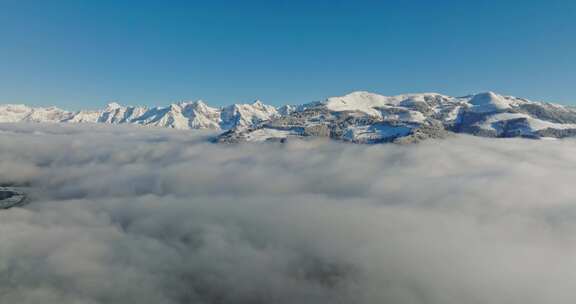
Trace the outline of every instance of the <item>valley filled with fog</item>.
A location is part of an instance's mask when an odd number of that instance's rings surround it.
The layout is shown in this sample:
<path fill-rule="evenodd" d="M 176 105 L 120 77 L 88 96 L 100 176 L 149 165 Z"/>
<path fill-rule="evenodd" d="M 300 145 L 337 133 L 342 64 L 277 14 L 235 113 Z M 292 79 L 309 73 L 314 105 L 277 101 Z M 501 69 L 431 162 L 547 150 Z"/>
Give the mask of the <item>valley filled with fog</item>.
<path fill-rule="evenodd" d="M 297 140 L 280 143 L 210 144 L 213 132 L 88 124 L 18 124 L 0 124 L 0 184 L 24 189 L 28 204 L 0 211 L 0 303 L 222 303 L 398 303 L 402 304 L 519 303 L 571 303 L 576 301 L 576 186 L 576 141 L 569 139 L 556 140 L 494 139 L 462 135 L 404 145 L 391 144 L 359 145 L 333 142 L 327 139 Z"/>

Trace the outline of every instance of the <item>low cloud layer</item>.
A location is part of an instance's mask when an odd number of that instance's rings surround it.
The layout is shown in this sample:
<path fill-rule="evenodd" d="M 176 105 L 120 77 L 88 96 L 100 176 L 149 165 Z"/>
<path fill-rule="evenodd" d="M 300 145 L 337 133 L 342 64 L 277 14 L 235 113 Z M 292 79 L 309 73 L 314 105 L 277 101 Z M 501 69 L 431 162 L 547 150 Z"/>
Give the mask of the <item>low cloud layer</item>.
<path fill-rule="evenodd" d="M 574 303 L 576 299 L 576 176 L 576 141 L 501 140 L 461 137 L 412 145 L 355 145 L 316 141 L 296 141 L 285 144 L 218 145 L 205 142 L 208 133 L 127 127 L 21 124 L 0 126 L 0 184 L 22 185 L 31 197 L 30 205 L 0 211 L 0 303 L 220 303 L 395 303 L 404 304 L 521 303 Z"/>

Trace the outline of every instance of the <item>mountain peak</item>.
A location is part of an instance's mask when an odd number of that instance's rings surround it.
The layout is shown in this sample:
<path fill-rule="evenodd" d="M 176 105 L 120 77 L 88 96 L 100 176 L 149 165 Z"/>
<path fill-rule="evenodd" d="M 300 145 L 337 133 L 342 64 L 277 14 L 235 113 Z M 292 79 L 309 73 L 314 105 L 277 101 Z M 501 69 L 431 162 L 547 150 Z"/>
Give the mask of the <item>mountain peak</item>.
<path fill-rule="evenodd" d="M 107 110 L 113 110 L 118 109 L 123 107 L 119 104 L 120 103 L 115 102 L 109 102 L 106 107 Z"/>
<path fill-rule="evenodd" d="M 496 112 L 505 110 L 510 108 L 510 101 L 503 96 L 490 91 L 486 92 L 480 93 L 473 95 L 469 102 L 472 106 L 471 110 L 475 112 Z"/>
<path fill-rule="evenodd" d="M 207 129 L 234 130 L 231 136 L 243 136 L 241 132 L 258 132 L 253 136 L 287 134 L 335 136 L 343 140 L 371 142 L 385 141 L 399 134 L 406 135 L 415 131 L 413 138 L 418 138 L 424 132 L 432 132 L 430 136 L 437 136 L 450 132 L 478 134 L 482 136 L 504 136 L 561 137 L 576 136 L 576 108 L 531 101 L 510 96 L 503 96 L 491 91 L 460 97 L 452 97 L 435 93 L 423 93 L 386 96 L 364 91 L 355 91 L 342 96 L 328 98 L 324 101 L 294 106 L 273 107 L 256 100 L 251 103 L 235 104 L 222 107 L 210 107 L 203 100 L 184 101 L 161 107 L 127 107 L 111 101 L 104 110 L 70 112 L 54 108 L 29 107 L 24 105 L 0 105 L 0 122 L 39 122 L 131 124 L 168 127 L 182 129 Z"/>
<path fill-rule="evenodd" d="M 193 109 L 203 112 L 213 112 L 217 110 L 217 109 L 211 107 L 202 100 L 198 100 L 193 103 L 192 104 Z"/>
<path fill-rule="evenodd" d="M 346 96 L 350 95 L 351 96 L 358 96 L 365 95 L 363 96 L 370 95 L 379 95 L 379 94 L 368 91 L 362 90 L 356 90 L 358 91 L 353 91 L 346 94 L 344 95 Z"/>
<path fill-rule="evenodd" d="M 185 104 L 181 103 L 172 103 L 168 106 L 168 110 L 171 111 L 177 111 L 179 112 Z"/>
<path fill-rule="evenodd" d="M 256 100 L 251 104 L 254 106 L 259 107 L 263 107 L 264 105 L 261 100 L 258 99 Z"/>
<path fill-rule="evenodd" d="M 200 99 L 193 102 L 193 104 L 194 106 L 199 107 L 205 107 L 209 106 L 202 100 Z"/>
<path fill-rule="evenodd" d="M 371 116 L 379 116 L 380 112 L 374 108 L 386 105 L 390 103 L 389 97 L 365 91 L 355 91 L 343 96 L 328 98 L 324 103 L 326 107 L 330 110 L 338 112 L 350 111 L 357 112 L 363 112 Z"/>
<path fill-rule="evenodd" d="M 474 95 L 473 96 L 471 102 L 474 100 L 476 100 L 480 102 L 486 102 L 486 101 L 498 99 L 504 97 L 492 91 L 488 91 L 486 92 L 481 92 Z"/>

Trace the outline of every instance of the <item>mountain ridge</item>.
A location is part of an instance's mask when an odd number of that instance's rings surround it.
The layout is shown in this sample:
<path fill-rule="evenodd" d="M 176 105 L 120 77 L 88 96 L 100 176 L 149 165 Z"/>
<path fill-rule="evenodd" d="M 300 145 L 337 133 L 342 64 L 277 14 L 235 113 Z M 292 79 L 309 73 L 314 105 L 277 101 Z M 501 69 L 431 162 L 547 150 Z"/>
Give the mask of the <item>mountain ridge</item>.
<path fill-rule="evenodd" d="M 55 107 L 33 107 L 20 104 L 0 104 L 0 123 L 31 122 L 70 123 L 95 123 L 118 124 L 132 124 L 173 128 L 178 129 L 209 129 L 220 130 L 248 126 L 260 121 L 269 119 L 273 116 L 278 114 L 275 107 L 264 104 L 258 100 L 251 104 L 237 104 L 221 107 L 211 107 L 201 100 L 191 102 L 184 101 L 163 106 L 148 107 L 144 106 L 126 106 L 113 102 L 106 105 L 103 109 L 95 110 L 68 111 Z"/>
<path fill-rule="evenodd" d="M 0 122 L 96 123 L 113 124 L 132 124 L 180 129 L 207 129 L 225 131 L 215 140 L 221 142 L 284 140 L 294 137 L 322 136 L 355 143 L 410 142 L 433 138 L 445 137 L 453 133 L 463 133 L 480 136 L 499 137 L 558 138 L 576 136 L 576 108 L 552 103 L 532 101 L 526 99 L 489 92 L 457 97 L 434 93 L 418 93 L 386 96 L 364 91 L 356 91 L 345 95 L 297 105 L 271 106 L 257 100 L 252 103 L 236 104 L 220 107 L 211 107 L 202 100 L 173 103 L 166 106 L 147 107 L 143 106 L 125 106 L 114 102 L 99 110 L 66 111 L 55 107 L 34 107 L 10 104 L 0 105 Z"/>

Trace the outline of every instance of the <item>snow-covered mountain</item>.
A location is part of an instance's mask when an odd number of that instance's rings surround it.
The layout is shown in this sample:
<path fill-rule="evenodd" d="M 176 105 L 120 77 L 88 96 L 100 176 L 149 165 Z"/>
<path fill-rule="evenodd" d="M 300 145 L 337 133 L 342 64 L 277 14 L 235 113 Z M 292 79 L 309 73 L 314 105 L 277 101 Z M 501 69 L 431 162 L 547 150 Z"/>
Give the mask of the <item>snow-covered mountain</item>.
<path fill-rule="evenodd" d="M 465 133 L 473 135 L 491 137 L 502 137 L 557 138 L 576 136 L 576 109 L 551 103 L 535 102 L 520 98 L 500 95 L 490 92 L 461 97 L 452 97 L 434 93 L 411 94 L 394 96 L 384 96 L 367 92 L 354 92 L 344 96 L 329 98 L 322 102 L 315 102 L 297 106 L 283 107 L 278 110 L 282 115 L 253 127 L 225 132 L 217 140 L 221 142 L 262 141 L 269 140 L 284 140 L 291 137 L 321 136 L 355 143 L 414 142 L 429 138 L 442 138 L 454 133 Z"/>
<path fill-rule="evenodd" d="M 357 143 L 412 142 L 430 138 L 442 138 L 454 133 L 463 133 L 480 136 L 497 137 L 562 138 L 576 135 L 576 108 L 551 103 L 539 102 L 489 92 L 460 97 L 452 97 L 435 93 L 410 94 L 394 96 L 386 96 L 360 91 L 339 97 L 332 97 L 320 102 L 313 102 L 300 105 L 287 105 L 276 108 L 257 101 L 251 104 L 235 104 L 224 107 L 211 107 L 201 101 L 177 103 L 162 107 L 143 107 L 123 106 L 116 103 L 108 104 L 104 110 L 71 112 L 52 107 L 48 108 L 32 107 L 21 105 L 0 105 L 0 122 L 46 122 L 81 123 L 133 124 L 181 129 L 209 129 L 226 131 L 217 137 L 217 142 L 230 142 L 284 140 L 293 137 L 328 137 L 333 139 Z"/>
<path fill-rule="evenodd" d="M 280 115 L 274 106 L 265 105 L 259 101 L 249 104 L 235 104 L 230 106 L 217 108 L 211 107 L 201 101 L 194 102 L 182 102 L 163 107 L 155 107 L 149 108 L 145 107 L 123 106 L 116 103 L 111 103 L 101 110 L 71 112 L 52 107 L 48 108 L 36 107 L 30 107 L 23 105 L 0 105 L 0 122 L 47 122 L 80 123 L 132 124 L 180 129 L 204 129 L 225 130 L 250 127 L 263 121 L 268 120 Z"/>
<path fill-rule="evenodd" d="M 59 122 L 67 120 L 71 117 L 72 113 L 53 107 L 46 108 L 38 107 L 30 107 L 23 105 L 14 105 L 8 104 L 6 105 L 0 105 L 0 122 Z"/>

